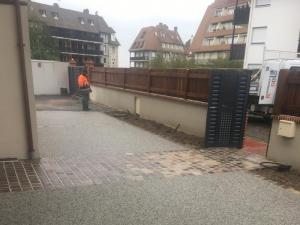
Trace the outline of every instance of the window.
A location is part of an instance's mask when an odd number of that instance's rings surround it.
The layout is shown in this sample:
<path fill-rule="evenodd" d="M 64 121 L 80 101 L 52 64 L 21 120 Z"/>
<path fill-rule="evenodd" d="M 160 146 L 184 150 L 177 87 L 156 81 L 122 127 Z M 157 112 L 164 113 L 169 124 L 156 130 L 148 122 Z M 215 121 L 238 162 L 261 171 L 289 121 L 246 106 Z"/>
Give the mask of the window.
<path fill-rule="evenodd" d="M 215 12 L 215 16 L 218 17 L 222 16 L 222 9 L 217 9 Z"/>
<path fill-rule="evenodd" d="M 57 20 L 59 19 L 59 16 L 57 12 L 53 12 L 51 13 L 53 18 Z"/>
<path fill-rule="evenodd" d="M 84 22 L 84 18 L 83 17 L 79 17 L 79 21 L 81 25 L 82 24 L 83 26 Z"/>
<path fill-rule="evenodd" d="M 229 8 L 228 9 L 228 14 L 230 15 L 234 14 L 234 12 L 235 8 L 231 7 Z"/>
<path fill-rule="evenodd" d="M 140 42 L 140 48 L 143 48 L 144 44 L 144 41 Z"/>
<path fill-rule="evenodd" d="M 256 0 L 256 6 L 270 6 L 271 4 L 271 0 Z"/>
<path fill-rule="evenodd" d="M 115 33 L 112 33 L 111 36 L 111 41 L 115 41 L 116 37 L 115 39 Z"/>
<path fill-rule="evenodd" d="M 94 21 L 92 19 L 88 19 L 88 23 L 92 26 L 94 26 Z"/>
<path fill-rule="evenodd" d="M 232 22 L 224 22 L 226 23 L 222 23 L 223 27 L 223 29 L 227 30 L 232 29 L 233 29 L 233 25 Z"/>
<path fill-rule="evenodd" d="M 43 17 L 47 17 L 46 12 L 46 10 L 39 10 L 40 15 Z"/>
<path fill-rule="evenodd" d="M 267 31 L 267 27 L 254 27 L 252 31 L 252 36 L 251 43 L 254 44 L 264 44 L 266 39 Z"/>
<path fill-rule="evenodd" d="M 245 44 L 246 43 L 247 35 L 245 34 L 240 34 L 239 37 L 239 44 Z"/>
<path fill-rule="evenodd" d="M 232 42 L 232 35 L 228 35 L 230 36 L 226 36 L 224 37 L 225 41 L 225 44 L 231 44 Z"/>
<path fill-rule="evenodd" d="M 206 40 L 206 45 L 210 46 L 213 45 L 214 39 L 213 38 L 209 38 L 207 39 Z"/>
<path fill-rule="evenodd" d="M 213 24 L 209 25 L 209 32 L 212 32 L 216 31 L 217 24 Z"/>

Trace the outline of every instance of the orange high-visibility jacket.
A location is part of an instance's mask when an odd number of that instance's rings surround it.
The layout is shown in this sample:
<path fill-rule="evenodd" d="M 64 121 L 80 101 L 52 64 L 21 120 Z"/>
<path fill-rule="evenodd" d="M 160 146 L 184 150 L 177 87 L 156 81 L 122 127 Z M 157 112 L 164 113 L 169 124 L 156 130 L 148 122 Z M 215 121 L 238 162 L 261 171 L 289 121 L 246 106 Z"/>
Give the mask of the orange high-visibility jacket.
<path fill-rule="evenodd" d="M 86 76 L 85 76 L 81 74 L 78 76 L 78 87 L 80 88 L 84 88 L 89 87 L 89 82 Z"/>

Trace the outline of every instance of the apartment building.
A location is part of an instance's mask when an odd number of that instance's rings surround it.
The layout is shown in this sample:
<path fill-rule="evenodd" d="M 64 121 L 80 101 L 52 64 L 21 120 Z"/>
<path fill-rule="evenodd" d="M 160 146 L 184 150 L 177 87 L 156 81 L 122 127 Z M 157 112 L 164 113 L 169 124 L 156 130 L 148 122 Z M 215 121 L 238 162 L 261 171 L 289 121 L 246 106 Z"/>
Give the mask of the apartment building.
<path fill-rule="evenodd" d="M 135 39 L 129 50 L 130 54 L 130 67 L 137 67 L 146 68 L 149 66 L 149 62 L 159 54 L 166 60 L 170 60 L 177 57 L 185 57 L 185 52 L 184 45 L 176 27 L 172 30 L 169 29 L 168 26 L 160 22 L 157 26 L 151 26 L 142 28 Z"/>
<path fill-rule="evenodd" d="M 48 5 L 35 2 L 29 2 L 29 13 L 31 20 L 37 20 L 46 23 L 48 27 L 50 35 L 56 40 L 56 47 L 60 53 L 60 60 L 64 62 L 74 59 L 78 65 L 83 65 L 85 61 L 90 59 L 93 60 L 96 66 L 118 67 L 118 49 L 119 43 L 115 36 L 115 32 L 112 28 L 108 26 L 104 19 L 96 13 L 95 15 L 91 15 L 88 9 L 83 10 L 83 12 L 60 8 L 58 4 Z"/>
<path fill-rule="evenodd" d="M 251 3 L 251 9 L 250 14 L 248 34 L 244 64 L 244 68 L 254 69 L 255 68 L 260 68 L 264 60 L 273 59 L 293 59 L 297 57 L 297 52 L 300 53 L 300 12 L 299 14 L 300 6 L 300 0 L 253 0 Z"/>
<path fill-rule="evenodd" d="M 245 47 L 247 36 L 249 13 L 250 10 L 249 5 L 249 0 L 215 0 L 207 9 L 194 38 L 190 45 L 189 52 L 190 57 L 192 57 L 199 63 L 220 58 L 243 59 L 244 55 Z"/>

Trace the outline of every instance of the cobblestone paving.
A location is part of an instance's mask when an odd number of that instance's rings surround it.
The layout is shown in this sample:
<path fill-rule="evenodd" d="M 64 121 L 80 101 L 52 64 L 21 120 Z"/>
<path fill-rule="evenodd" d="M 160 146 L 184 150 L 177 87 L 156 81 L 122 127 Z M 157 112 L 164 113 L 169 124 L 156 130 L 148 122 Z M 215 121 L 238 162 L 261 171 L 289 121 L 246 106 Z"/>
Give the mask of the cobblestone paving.
<path fill-rule="evenodd" d="M 266 145 L 263 143 L 258 143 L 246 137 L 246 147 L 241 150 L 224 148 L 220 149 L 202 149 L 200 144 L 198 138 L 191 137 L 158 125 L 148 121 L 138 120 L 129 115 L 115 111 L 107 107 L 93 105 L 93 111 L 99 111 L 130 123 L 171 140 L 177 141 L 181 144 L 188 144 L 192 150 L 172 147 L 162 151 L 153 150 L 149 151 L 132 151 L 133 145 L 129 153 L 123 144 L 118 151 L 104 151 L 98 152 L 96 151 L 91 154 L 72 154 L 72 157 L 64 157 L 63 154 L 55 157 L 48 157 L 46 153 L 40 161 L 28 161 L 28 160 L 0 162 L 0 192 L 16 192 L 45 189 L 51 189 L 116 182 L 122 180 L 147 180 L 153 178 L 169 178 L 179 176 L 200 176 L 205 174 L 209 174 L 239 171 L 251 171 L 262 168 L 259 163 L 266 160 L 264 156 Z M 76 111 L 81 108 L 76 99 L 64 98 L 51 99 L 45 98 L 37 99 L 37 107 L 39 110 L 70 111 Z"/>
<path fill-rule="evenodd" d="M 138 153 L 129 153 L 122 155 L 100 155 L 92 158 L 52 159 L 44 158 L 39 161 L 16 161 L 0 162 L 0 192 L 18 192 L 32 190 L 78 186 L 116 182 L 124 179 L 135 180 L 139 180 L 150 179 L 155 177 L 166 178 L 177 176 L 200 176 L 205 174 L 209 174 L 245 170 L 247 171 L 261 168 L 259 164 L 266 159 L 262 156 L 242 150 L 222 149 L 211 149 L 209 150 L 192 150 Z"/>

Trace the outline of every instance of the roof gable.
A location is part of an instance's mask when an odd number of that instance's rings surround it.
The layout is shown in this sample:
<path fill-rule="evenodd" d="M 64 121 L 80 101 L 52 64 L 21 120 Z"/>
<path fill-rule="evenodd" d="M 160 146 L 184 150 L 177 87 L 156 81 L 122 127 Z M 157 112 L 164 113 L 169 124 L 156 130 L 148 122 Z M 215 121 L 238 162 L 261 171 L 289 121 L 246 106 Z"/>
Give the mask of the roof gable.
<path fill-rule="evenodd" d="M 44 22 L 49 26 L 51 26 L 87 32 L 98 33 L 102 32 L 107 33 L 116 33 L 112 28 L 108 26 L 103 17 L 96 15 L 91 15 L 88 10 L 84 10 L 84 12 L 82 12 L 61 8 L 57 4 L 49 5 L 44 4 L 35 2 L 29 2 L 29 13 L 30 17 L 37 18 L 43 22 Z M 41 12 L 43 9 L 45 12 L 45 16 L 42 16 Z M 54 19 L 54 13 L 58 15 L 58 19 Z M 79 22 L 82 17 L 83 23 Z M 93 26 L 92 24 L 88 22 L 92 22 Z"/>

